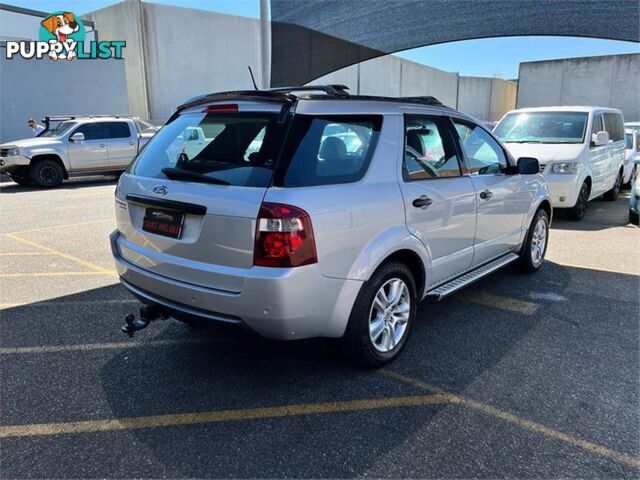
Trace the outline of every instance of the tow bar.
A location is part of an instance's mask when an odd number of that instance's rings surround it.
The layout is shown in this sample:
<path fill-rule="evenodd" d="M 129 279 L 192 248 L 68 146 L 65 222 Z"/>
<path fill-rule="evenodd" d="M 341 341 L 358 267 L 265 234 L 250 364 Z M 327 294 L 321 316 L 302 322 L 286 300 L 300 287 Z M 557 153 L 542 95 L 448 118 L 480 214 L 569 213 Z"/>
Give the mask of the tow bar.
<path fill-rule="evenodd" d="M 165 320 L 169 318 L 169 316 L 156 306 L 144 306 L 139 309 L 140 318 L 136 319 L 134 314 L 128 314 L 125 318 L 125 324 L 121 327 L 121 331 L 126 334 L 131 338 L 136 332 L 145 328 L 153 321 L 160 319 Z"/>

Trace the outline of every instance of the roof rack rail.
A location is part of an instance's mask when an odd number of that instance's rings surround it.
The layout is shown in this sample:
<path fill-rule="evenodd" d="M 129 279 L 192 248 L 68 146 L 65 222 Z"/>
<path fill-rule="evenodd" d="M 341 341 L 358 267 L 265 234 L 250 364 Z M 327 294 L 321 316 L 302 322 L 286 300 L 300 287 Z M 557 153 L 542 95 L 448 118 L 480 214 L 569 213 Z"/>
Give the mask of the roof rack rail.
<path fill-rule="evenodd" d="M 432 96 L 411 96 L 409 97 L 398 97 L 399 102 L 400 101 L 430 105 L 441 106 L 445 106 L 439 100 Z"/>
<path fill-rule="evenodd" d="M 338 84 L 331 84 L 327 85 L 312 85 L 293 87 L 282 87 L 272 88 L 266 91 L 287 93 L 296 92 L 309 92 L 320 91 L 324 92 L 328 95 L 332 95 L 342 97 L 349 96 L 348 89 L 349 91 L 349 87 L 344 85 Z"/>

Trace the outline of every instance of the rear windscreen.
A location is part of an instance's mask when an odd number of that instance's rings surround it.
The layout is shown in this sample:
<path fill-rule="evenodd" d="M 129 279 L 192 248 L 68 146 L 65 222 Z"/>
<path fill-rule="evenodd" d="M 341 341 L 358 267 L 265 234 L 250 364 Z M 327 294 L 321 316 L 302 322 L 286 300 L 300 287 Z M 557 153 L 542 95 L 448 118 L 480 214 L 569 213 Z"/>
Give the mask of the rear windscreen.
<path fill-rule="evenodd" d="M 277 115 L 268 113 L 194 113 L 181 115 L 172 122 L 164 126 L 151 140 L 130 168 L 129 172 L 136 175 L 157 178 L 167 178 L 167 172 L 172 173 L 171 178 L 175 180 L 182 178 L 197 181 L 197 177 L 208 177 L 221 183 L 235 186 L 266 187 L 270 184 L 282 141 L 283 126 L 277 123 Z M 181 177 L 180 173 L 190 174 Z"/>
<path fill-rule="evenodd" d="M 276 184 L 286 187 L 297 187 L 356 182 L 364 176 L 375 150 L 382 123 L 382 115 L 321 116 L 295 115 L 287 137 L 287 142 L 281 159 L 282 165 L 276 178 Z"/>

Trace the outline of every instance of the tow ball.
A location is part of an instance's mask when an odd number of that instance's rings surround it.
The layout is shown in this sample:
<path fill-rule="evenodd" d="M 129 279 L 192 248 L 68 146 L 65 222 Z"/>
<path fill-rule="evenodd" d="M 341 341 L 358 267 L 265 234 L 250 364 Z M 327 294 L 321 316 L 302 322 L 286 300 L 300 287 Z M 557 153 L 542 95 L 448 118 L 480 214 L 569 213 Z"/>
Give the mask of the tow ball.
<path fill-rule="evenodd" d="M 134 314 L 128 314 L 125 318 L 125 324 L 121 327 L 121 331 L 126 334 L 131 338 L 136 332 L 145 328 L 153 321 L 159 319 L 165 320 L 170 317 L 156 306 L 144 306 L 139 309 L 140 318 L 136 319 Z"/>

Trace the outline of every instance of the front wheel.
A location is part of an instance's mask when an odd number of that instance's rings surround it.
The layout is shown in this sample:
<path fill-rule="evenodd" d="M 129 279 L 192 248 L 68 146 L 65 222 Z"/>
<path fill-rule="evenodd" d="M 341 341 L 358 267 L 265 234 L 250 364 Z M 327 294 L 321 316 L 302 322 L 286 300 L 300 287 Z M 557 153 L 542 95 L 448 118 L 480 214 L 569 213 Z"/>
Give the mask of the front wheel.
<path fill-rule="evenodd" d="M 619 172 L 618 177 L 617 175 L 616 180 L 612 189 L 606 192 L 603 196 L 604 199 L 608 201 L 613 201 L 617 200 L 619 193 L 621 189 L 622 181 L 622 172 Z"/>
<path fill-rule="evenodd" d="M 534 216 L 529 229 L 524 243 L 519 256 L 518 266 L 520 270 L 526 273 L 534 272 L 538 270 L 543 262 L 547 247 L 549 234 L 549 216 L 545 210 L 539 209 Z"/>
<path fill-rule="evenodd" d="M 64 172 L 60 164 L 52 160 L 41 160 L 31 166 L 29 172 L 30 179 L 36 184 L 45 188 L 53 188 L 58 186 L 62 183 L 64 176 Z"/>
<path fill-rule="evenodd" d="M 585 215 L 587 208 L 589 197 L 590 190 L 589 185 L 585 182 L 583 182 L 577 198 L 576 203 L 572 208 L 568 208 L 566 212 L 568 217 L 573 220 L 581 220 Z"/>
<path fill-rule="evenodd" d="M 389 362 L 397 357 L 406 343 L 416 314 L 417 298 L 415 283 L 411 272 L 404 264 L 393 262 L 382 265 L 362 287 L 354 304 L 343 341 L 348 350 L 355 358 L 358 363 L 368 367 L 379 367 Z"/>

